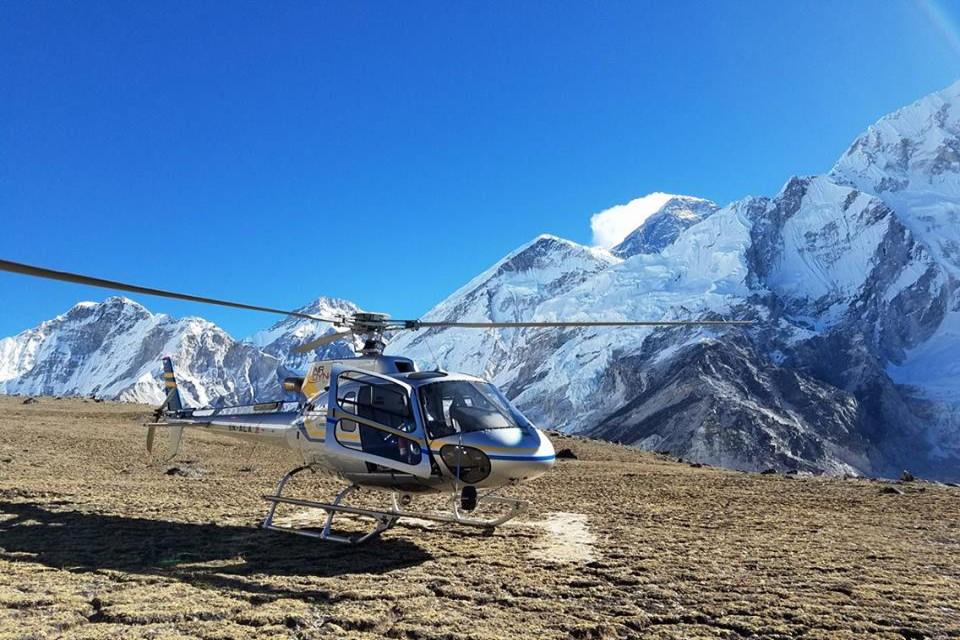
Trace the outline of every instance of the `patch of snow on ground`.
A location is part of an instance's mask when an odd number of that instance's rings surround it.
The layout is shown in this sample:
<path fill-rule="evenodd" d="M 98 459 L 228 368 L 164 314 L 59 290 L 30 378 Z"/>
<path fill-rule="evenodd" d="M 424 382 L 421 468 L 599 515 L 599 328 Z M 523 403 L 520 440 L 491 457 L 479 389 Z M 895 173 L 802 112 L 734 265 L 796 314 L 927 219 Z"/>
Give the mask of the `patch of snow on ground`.
<path fill-rule="evenodd" d="M 596 556 L 596 538 L 589 527 L 587 515 L 567 512 L 551 512 L 541 521 L 525 521 L 519 524 L 540 528 L 544 531 L 544 536 L 538 539 L 529 555 L 533 558 L 561 563 L 585 563 L 594 560 Z"/>

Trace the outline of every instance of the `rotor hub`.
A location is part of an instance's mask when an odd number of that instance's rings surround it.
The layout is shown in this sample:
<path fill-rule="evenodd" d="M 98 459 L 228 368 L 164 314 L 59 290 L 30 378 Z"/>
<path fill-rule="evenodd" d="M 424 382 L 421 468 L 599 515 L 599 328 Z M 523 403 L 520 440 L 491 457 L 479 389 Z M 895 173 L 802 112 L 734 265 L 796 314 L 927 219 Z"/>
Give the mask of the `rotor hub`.
<path fill-rule="evenodd" d="M 349 321 L 350 322 L 357 325 L 366 323 L 378 325 L 386 324 L 390 317 L 389 314 L 374 312 L 357 312 L 352 314 Z"/>
<path fill-rule="evenodd" d="M 373 356 L 381 355 L 385 347 L 384 333 L 390 326 L 389 315 L 384 313 L 370 312 L 357 312 L 343 319 L 339 324 L 348 328 L 355 334 L 363 339 L 362 355 Z"/>

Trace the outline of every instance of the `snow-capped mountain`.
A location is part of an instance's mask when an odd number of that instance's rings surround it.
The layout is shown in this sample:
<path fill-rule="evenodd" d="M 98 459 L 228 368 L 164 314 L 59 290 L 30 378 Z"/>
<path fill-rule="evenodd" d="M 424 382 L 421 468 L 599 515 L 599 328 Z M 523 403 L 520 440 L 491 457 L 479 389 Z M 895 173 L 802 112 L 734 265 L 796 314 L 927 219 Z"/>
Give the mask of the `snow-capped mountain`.
<path fill-rule="evenodd" d="M 566 254 L 584 255 L 593 250 L 566 242 L 562 253 L 543 246 L 535 266 L 518 277 L 503 268 L 512 255 L 491 268 L 501 279 L 478 278 L 427 314 L 431 319 L 517 319 L 507 300 L 527 282 L 574 267 L 575 283 L 544 296 L 526 297 L 522 317 L 529 320 L 567 319 L 752 318 L 758 323 L 748 330 L 494 330 L 480 335 L 453 329 L 402 337 L 390 347 L 422 362 L 492 376 L 535 421 L 567 430 L 585 432 L 709 462 L 744 468 L 778 467 L 890 475 L 907 466 L 939 477 L 960 478 L 960 402 L 951 399 L 960 384 L 960 306 L 956 293 L 960 246 L 960 82 L 880 120 L 859 137 L 827 176 L 791 178 L 774 198 L 747 198 L 717 211 L 704 200 L 698 219 L 654 214 L 610 252 L 614 255 L 585 270 L 568 264 Z"/>
<path fill-rule="evenodd" d="M 957 290 L 960 279 L 960 81 L 881 119 L 855 140 L 829 173 L 832 179 L 878 197 L 891 207 L 904 228 L 903 236 L 924 252 L 924 261 L 915 261 L 913 270 L 903 276 L 916 282 L 912 296 L 936 301 L 930 305 L 901 316 L 907 338 L 897 345 L 884 364 L 886 375 L 902 389 L 910 413 L 925 426 L 925 438 L 937 457 L 950 461 L 960 450 L 960 400 L 956 397 L 960 384 L 960 295 Z M 934 263 L 935 269 L 923 269 L 927 263 Z"/>
<path fill-rule="evenodd" d="M 215 401 L 236 402 L 279 397 L 280 389 L 276 373 L 279 362 L 250 344 L 236 341 L 216 325 L 200 318 L 175 319 L 163 314 L 153 314 L 136 302 L 123 297 L 111 297 L 101 303 L 81 302 L 62 315 L 12 337 L 0 339 L 0 391 L 7 393 L 71 395 L 96 395 L 104 397 L 159 405 L 165 396 L 160 379 L 161 359 L 165 354 L 173 356 L 183 400 L 195 406 L 203 406 Z"/>
<path fill-rule="evenodd" d="M 472 280 L 427 314 L 423 319 L 432 321 L 477 320 L 517 321 L 530 319 L 540 305 L 575 288 L 593 275 L 602 272 L 621 261 L 605 250 L 587 247 L 551 235 L 542 235 L 514 251 Z M 433 329 L 399 334 L 390 344 L 390 352 L 400 354 L 410 350 L 426 361 L 444 363 L 451 369 L 477 372 L 483 375 L 494 375 L 506 358 L 517 350 L 517 339 L 526 339 L 526 333 L 508 329 L 484 331 L 465 329 Z"/>
<path fill-rule="evenodd" d="M 346 338 L 318 348 L 308 353 L 301 354 L 296 352 L 296 348 L 310 341 L 336 331 L 331 324 L 294 316 L 290 316 L 251 336 L 248 341 L 266 353 L 278 359 L 291 372 L 302 373 L 306 370 L 308 363 L 316 359 L 349 357 L 357 353 L 362 345 L 356 344 L 351 339 Z M 336 319 L 360 311 L 360 307 L 349 301 L 337 298 L 321 297 L 295 311 L 324 318 Z"/>
<path fill-rule="evenodd" d="M 667 449 L 690 458 L 742 468 L 785 467 L 848 473 L 869 467 L 867 446 L 857 434 L 858 417 L 852 396 L 803 374 L 778 366 L 757 349 L 743 330 L 599 328 L 560 330 L 491 330 L 483 332 L 450 329 L 400 336 L 388 350 L 413 356 L 423 364 L 484 374 L 501 386 L 535 422 L 545 426 L 590 434 L 654 449 Z M 530 298 L 523 320 L 754 318 L 769 320 L 769 310 L 752 302 L 750 256 L 752 220 L 768 208 L 766 199 L 737 202 L 694 225 L 658 254 L 639 254 L 627 260 L 603 259 L 566 277 L 573 283 L 550 297 Z M 592 255 L 597 251 L 553 239 L 548 244 L 539 240 L 504 259 L 487 272 L 502 275 L 498 281 L 480 277 L 427 315 L 429 319 L 496 320 L 518 319 L 512 307 L 471 304 L 467 301 L 509 299 L 508 292 L 539 277 L 527 271 L 515 282 L 513 272 L 503 267 L 532 247 L 537 247 L 537 266 L 555 273 L 569 267 L 568 255 Z M 453 309 L 468 309 L 467 315 L 450 314 Z"/>
<path fill-rule="evenodd" d="M 713 201 L 685 196 L 673 196 L 622 241 L 610 251 L 615 255 L 624 259 L 640 253 L 658 253 L 675 241 L 683 231 L 716 212 L 719 208 Z"/>
<path fill-rule="evenodd" d="M 39 395 L 87 395 L 159 405 L 165 396 L 160 376 L 162 356 L 172 356 L 183 400 L 194 407 L 278 399 L 283 395 L 279 381 L 288 375 L 304 373 L 308 362 L 316 358 L 353 356 L 355 344 L 342 340 L 319 348 L 308 354 L 295 353 L 295 347 L 334 330 L 330 324 L 297 317 L 287 318 L 241 342 L 215 325 L 199 317 L 176 319 L 163 314 L 155 314 L 126 297 L 110 297 L 101 303 L 81 302 L 60 316 L 11 337 L 0 339 L 0 392 Z M 359 311 L 351 301 L 321 297 L 297 311 L 331 319 Z"/>

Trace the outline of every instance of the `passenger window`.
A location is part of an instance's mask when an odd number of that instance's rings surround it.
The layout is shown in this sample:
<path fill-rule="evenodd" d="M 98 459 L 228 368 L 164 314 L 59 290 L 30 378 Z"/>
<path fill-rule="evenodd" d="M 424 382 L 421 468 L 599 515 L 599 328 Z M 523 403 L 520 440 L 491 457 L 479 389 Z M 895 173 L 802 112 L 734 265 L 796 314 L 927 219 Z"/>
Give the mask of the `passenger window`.
<path fill-rule="evenodd" d="M 409 398 L 404 388 L 394 383 L 372 376 L 358 372 L 347 371 L 340 374 L 338 381 L 337 403 L 341 409 L 354 415 L 397 429 L 411 432 L 415 430 L 416 426 L 411 409 Z"/>
<path fill-rule="evenodd" d="M 359 418 L 399 430 L 409 432 L 415 431 L 416 425 L 412 412 L 409 396 L 403 387 L 387 380 L 359 372 L 348 371 L 340 374 L 337 380 L 337 406 L 343 411 L 358 418 L 354 420 L 344 416 L 339 420 L 336 431 L 337 441 L 343 446 L 386 459 L 410 465 L 420 464 L 423 456 L 421 446 L 411 438 L 407 438 L 364 423 Z"/>
<path fill-rule="evenodd" d="M 341 428 L 346 432 L 355 432 L 357 428 L 357 422 L 350 420 L 341 420 Z M 344 395 L 344 405 L 356 407 L 356 392 L 350 391 Z"/>
<path fill-rule="evenodd" d="M 339 420 L 334 433 L 337 441 L 342 445 L 349 448 L 357 450 L 362 450 L 361 435 L 357 432 L 358 426 L 357 422 L 346 420 Z"/>

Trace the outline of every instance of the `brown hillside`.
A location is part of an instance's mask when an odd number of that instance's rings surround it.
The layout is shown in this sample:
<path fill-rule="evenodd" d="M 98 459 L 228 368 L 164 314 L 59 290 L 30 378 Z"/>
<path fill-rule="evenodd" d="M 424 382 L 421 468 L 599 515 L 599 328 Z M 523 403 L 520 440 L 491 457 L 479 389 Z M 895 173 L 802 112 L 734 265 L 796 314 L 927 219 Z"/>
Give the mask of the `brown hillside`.
<path fill-rule="evenodd" d="M 554 444 L 573 449 L 580 459 L 560 461 L 555 471 L 515 493 L 534 502 L 534 511 L 489 537 L 477 531 L 416 524 L 396 527 L 368 545 L 352 548 L 256 530 L 266 506 L 260 498 L 293 463 L 288 453 L 190 433 L 178 462 L 149 466 L 142 446 L 149 407 L 46 398 L 25 406 L 22 398 L 0 397 L 0 638 L 447 638 L 864 638 L 960 637 L 960 489 L 921 482 L 892 485 L 872 481 L 748 474 L 693 466 L 617 446 L 567 438 Z M 298 480 L 298 494 L 330 499 L 338 484 L 329 478 Z"/>

